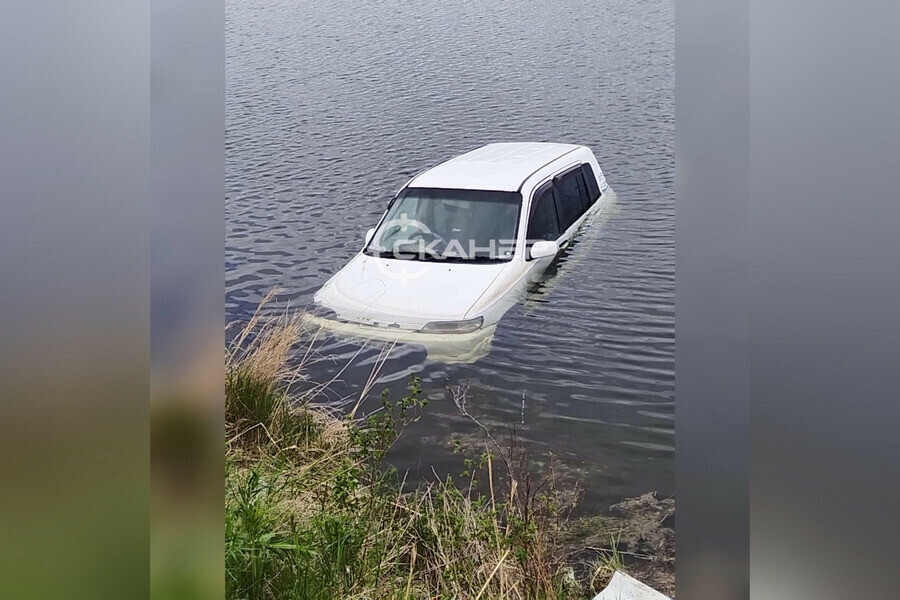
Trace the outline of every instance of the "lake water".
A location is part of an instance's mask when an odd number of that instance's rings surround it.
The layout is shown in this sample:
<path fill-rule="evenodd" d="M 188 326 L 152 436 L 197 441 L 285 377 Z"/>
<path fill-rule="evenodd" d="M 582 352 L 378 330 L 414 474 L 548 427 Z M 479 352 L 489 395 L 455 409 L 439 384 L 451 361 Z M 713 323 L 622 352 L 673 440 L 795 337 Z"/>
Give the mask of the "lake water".
<path fill-rule="evenodd" d="M 445 159 L 493 141 L 556 141 L 591 146 L 619 200 L 611 217 L 588 228 L 550 271 L 545 281 L 501 320 L 489 355 L 470 365 L 431 362 L 419 346 L 398 346 L 389 357 L 375 391 L 388 387 L 398 399 L 410 374 L 419 374 L 432 404 L 396 447 L 391 462 L 414 477 L 462 470 L 461 458 L 452 452 L 451 439 L 457 435 L 471 443 L 478 429 L 457 410 L 443 386 L 469 383 L 471 413 L 504 438 L 509 425 L 517 427 L 537 471 L 552 452 L 562 478 L 584 485 L 583 510 L 603 510 L 612 502 L 655 489 L 664 497 L 674 493 L 674 9 L 672 1 L 471 2 L 462 7 L 450 2 L 317 3 L 285 0 L 230 0 L 227 5 L 226 262 L 226 319 L 246 319 L 269 289 L 279 285 L 278 306 L 305 307 L 320 286 L 359 250 L 365 230 L 375 224 L 392 196 L 412 175 Z M 316 381 L 329 381 L 356 355 L 329 390 L 334 401 L 360 394 L 379 350 L 326 339 L 308 373 Z"/>

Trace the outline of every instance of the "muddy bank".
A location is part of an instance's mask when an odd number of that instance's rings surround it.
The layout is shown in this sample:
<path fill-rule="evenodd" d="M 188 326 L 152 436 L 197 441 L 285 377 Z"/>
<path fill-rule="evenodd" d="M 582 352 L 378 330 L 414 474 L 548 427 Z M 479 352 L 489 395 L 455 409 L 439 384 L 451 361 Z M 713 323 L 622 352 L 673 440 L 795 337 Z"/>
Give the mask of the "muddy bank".
<path fill-rule="evenodd" d="M 527 469 L 535 474 L 555 471 L 558 487 L 557 494 L 573 511 L 568 521 L 561 529 L 560 547 L 565 553 L 571 579 L 581 582 L 588 582 L 593 591 L 603 589 L 616 569 L 622 570 L 671 598 L 675 598 L 675 498 L 658 498 L 656 492 L 648 492 L 636 497 L 628 498 L 610 506 L 601 514 L 580 514 L 579 500 L 584 491 L 579 482 L 582 474 L 557 461 L 552 464 L 548 456 L 521 456 L 527 463 Z M 449 443 L 437 437 L 425 438 L 426 443 L 451 445 L 459 454 L 473 456 L 492 449 L 482 430 L 468 433 L 455 433 Z M 517 433 L 507 433 L 505 452 L 511 452 L 510 446 L 517 446 Z"/>
<path fill-rule="evenodd" d="M 608 579 L 613 574 L 602 567 L 620 561 L 625 571 L 637 579 L 670 597 L 675 598 L 675 534 L 674 530 L 675 502 L 672 498 L 658 499 L 655 492 L 649 492 L 638 497 L 627 499 L 610 507 L 610 514 L 582 517 L 572 520 L 566 529 L 563 546 L 570 555 L 571 562 L 582 566 L 585 571 L 577 575 L 590 577 L 596 572 L 597 576 L 596 585 L 606 584 L 599 579 Z"/>

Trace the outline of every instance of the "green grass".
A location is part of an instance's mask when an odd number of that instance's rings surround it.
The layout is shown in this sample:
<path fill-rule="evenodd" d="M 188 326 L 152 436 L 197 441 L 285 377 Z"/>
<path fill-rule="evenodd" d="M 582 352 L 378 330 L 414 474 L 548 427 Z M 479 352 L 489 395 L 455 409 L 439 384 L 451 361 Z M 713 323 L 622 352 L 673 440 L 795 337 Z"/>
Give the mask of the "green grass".
<path fill-rule="evenodd" d="M 552 478 L 535 484 L 502 449 L 465 459 L 459 482 L 448 476 L 403 493 L 405 481 L 384 461 L 390 448 L 427 405 L 418 377 L 412 377 L 405 397 L 393 400 L 383 392 L 379 410 L 367 415 L 358 414 L 359 405 L 346 417 L 315 404 L 319 387 L 304 381 L 301 367 L 287 368 L 289 357 L 305 351 L 299 345 L 302 322 L 285 317 L 268 321 L 256 314 L 227 354 L 226 393 L 226 582 L 228 598 L 254 600 L 263 599 L 330 600 L 340 598 L 404 599 L 445 598 L 561 599 L 589 597 L 592 573 L 584 568 L 580 582 L 557 541 L 573 503 L 558 492 Z"/>
<path fill-rule="evenodd" d="M 609 582 L 616 571 L 627 571 L 623 555 L 619 552 L 620 536 L 611 536 L 610 539 L 609 549 L 601 551 L 598 557 L 591 562 L 591 567 L 590 588 L 592 592 L 598 593 L 604 589 Z"/>

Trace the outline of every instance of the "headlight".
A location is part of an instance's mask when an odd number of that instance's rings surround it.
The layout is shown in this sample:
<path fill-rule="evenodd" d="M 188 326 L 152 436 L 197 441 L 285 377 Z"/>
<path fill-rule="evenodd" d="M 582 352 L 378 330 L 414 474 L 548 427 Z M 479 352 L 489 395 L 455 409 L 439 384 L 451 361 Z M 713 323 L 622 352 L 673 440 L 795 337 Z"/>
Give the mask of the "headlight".
<path fill-rule="evenodd" d="M 426 324 L 420 331 L 424 333 L 439 333 L 456 334 L 469 333 L 478 330 L 483 324 L 483 317 L 480 316 L 472 319 L 460 321 L 433 321 Z"/>

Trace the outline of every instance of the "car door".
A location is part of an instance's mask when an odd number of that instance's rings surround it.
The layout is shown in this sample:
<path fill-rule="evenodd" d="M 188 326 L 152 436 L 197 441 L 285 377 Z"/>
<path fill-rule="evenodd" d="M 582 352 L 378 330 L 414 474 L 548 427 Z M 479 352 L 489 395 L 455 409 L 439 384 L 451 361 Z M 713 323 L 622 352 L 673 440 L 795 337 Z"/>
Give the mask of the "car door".
<path fill-rule="evenodd" d="M 567 247 L 578 226 L 580 220 L 593 204 L 592 193 L 584 178 L 583 165 L 579 164 L 568 168 L 537 188 L 533 194 L 526 237 L 526 260 L 530 260 L 530 247 L 536 240 L 555 240 L 561 249 Z"/>
<path fill-rule="evenodd" d="M 560 223 L 558 202 L 554 183 L 551 179 L 537 188 L 532 196 L 526 233 L 526 261 L 531 261 L 530 252 L 531 246 L 537 241 L 555 241 L 559 243 L 564 230 Z"/>
<path fill-rule="evenodd" d="M 558 200 L 560 216 L 560 227 L 562 231 L 560 246 L 565 247 L 569 242 L 577 227 L 579 221 L 586 211 L 592 206 L 583 176 L 581 165 L 577 165 L 555 176 L 553 181 Z"/>

